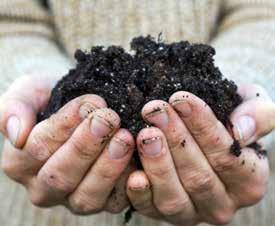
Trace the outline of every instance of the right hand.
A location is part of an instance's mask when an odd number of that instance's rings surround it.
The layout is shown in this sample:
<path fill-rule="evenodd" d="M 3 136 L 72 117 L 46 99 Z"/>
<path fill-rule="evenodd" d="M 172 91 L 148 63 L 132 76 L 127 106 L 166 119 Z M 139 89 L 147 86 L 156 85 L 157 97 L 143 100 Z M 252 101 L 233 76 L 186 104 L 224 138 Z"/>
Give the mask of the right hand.
<path fill-rule="evenodd" d="M 2 162 L 2 168 L 9 177 L 25 186 L 28 192 L 31 202 L 37 206 L 46 207 L 57 205 L 64 205 L 76 214 L 89 214 L 105 210 L 111 212 L 119 212 L 129 205 L 125 189 L 125 185 L 130 169 L 129 165 L 134 149 L 134 140 L 129 131 L 120 128 L 120 117 L 112 110 L 106 107 L 106 103 L 102 98 L 96 95 L 86 95 L 75 98 L 48 119 L 36 124 L 36 115 L 46 107 L 50 96 L 51 86 L 45 78 L 22 77 L 16 81 L 0 99 L 0 130 L 6 137 L 3 149 Z"/>

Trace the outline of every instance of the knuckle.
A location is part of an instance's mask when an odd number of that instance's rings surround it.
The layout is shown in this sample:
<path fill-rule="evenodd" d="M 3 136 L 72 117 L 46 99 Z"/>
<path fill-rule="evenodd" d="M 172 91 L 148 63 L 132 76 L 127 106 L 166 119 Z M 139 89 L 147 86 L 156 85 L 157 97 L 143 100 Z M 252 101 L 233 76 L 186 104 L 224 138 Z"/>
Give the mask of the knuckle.
<path fill-rule="evenodd" d="M 75 187 L 74 184 L 65 179 L 66 178 L 64 175 L 60 174 L 57 173 L 56 170 L 53 169 L 54 172 L 49 171 L 44 169 L 42 169 L 39 176 L 41 180 L 45 182 L 49 187 L 55 190 L 66 193 L 69 193 L 73 191 Z"/>
<path fill-rule="evenodd" d="M 29 198 L 31 202 L 34 206 L 40 207 L 44 207 L 47 206 L 47 200 L 46 196 L 40 193 L 41 192 L 34 191 L 29 193 Z"/>
<path fill-rule="evenodd" d="M 5 150 L 2 157 L 1 162 L 1 167 L 6 176 L 15 181 L 22 184 L 25 184 L 29 178 L 29 174 L 24 173 L 21 166 L 20 165 L 17 160 L 7 156 L 7 152 L 11 150 Z"/>
<path fill-rule="evenodd" d="M 94 154 L 94 153 L 90 151 L 85 147 L 84 148 L 83 144 L 80 139 L 74 138 L 73 135 L 70 139 L 70 143 L 72 150 L 73 150 L 77 153 L 80 158 L 85 159 L 90 159 Z"/>
<path fill-rule="evenodd" d="M 207 122 L 203 125 L 199 126 L 199 128 L 195 129 L 195 133 L 193 133 L 196 138 L 200 140 L 201 144 L 202 147 L 207 150 L 211 150 L 211 153 L 220 152 L 225 151 L 223 150 L 228 150 L 230 146 L 232 143 L 232 139 L 228 136 L 223 136 L 224 132 L 226 132 L 226 130 L 223 125 L 220 121 L 216 120 L 214 123 L 208 122 Z"/>
<path fill-rule="evenodd" d="M 185 139 L 185 134 L 181 132 L 180 133 L 176 133 L 172 135 L 174 136 L 170 136 L 168 140 L 167 139 L 168 145 L 170 148 L 171 149 L 176 149 L 180 146 L 181 146 L 182 141 Z"/>
<path fill-rule="evenodd" d="M 72 211 L 77 214 L 87 214 L 96 213 L 100 212 L 103 208 L 104 204 L 100 203 L 96 200 L 91 200 L 91 198 L 88 198 L 87 195 L 82 194 L 78 194 L 69 199 L 69 203 Z"/>
<path fill-rule="evenodd" d="M 29 140 L 28 139 L 27 150 L 32 156 L 33 157 L 38 160 L 45 160 L 49 157 L 49 153 L 52 153 L 50 142 L 47 142 L 45 138 L 47 135 L 45 137 L 45 133 L 40 133 L 39 131 L 35 131 L 31 136 Z M 46 134 L 48 133 L 47 131 Z"/>
<path fill-rule="evenodd" d="M 201 137 L 205 137 L 206 134 L 209 134 L 209 131 L 215 131 L 215 127 L 217 126 L 209 121 L 201 119 L 201 120 L 190 121 L 190 122 L 192 125 L 192 134 L 196 137 L 200 138 Z"/>
<path fill-rule="evenodd" d="M 238 159 L 234 156 L 229 153 L 224 155 L 209 156 L 210 162 L 211 162 L 213 167 L 215 171 L 219 173 L 223 173 L 231 170 L 237 167 L 238 163 Z"/>
<path fill-rule="evenodd" d="M 182 199 L 172 199 L 174 200 L 170 200 L 160 203 L 161 204 L 156 204 L 156 206 L 160 213 L 167 216 L 173 216 L 178 214 L 188 206 L 189 202 L 190 201 L 186 199 L 180 200 Z"/>
<path fill-rule="evenodd" d="M 20 180 L 19 179 L 18 173 L 15 165 L 13 164 L 9 161 L 8 160 L 2 159 L 1 163 L 1 167 L 4 173 L 10 178 L 16 181 Z"/>
<path fill-rule="evenodd" d="M 202 170 L 197 170 L 188 175 L 184 183 L 184 186 L 188 193 L 193 194 L 211 194 L 211 190 L 212 192 L 215 185 L 214 182 L 215 182 L 213 174 L 206 170 L 200 169 Z"/>
<path fill-rule="evenodd" d="M 228 145 L 223 138 L 222 140 L 219 135 L 222 134 L 222 131 L 226 131 L 224 126 L 221 122 L 217 120 L 213 125 L 210 125 L 209 128 L 210 134 L 208 131 L 209 135 L 209 143 L 210 143 L 214 144 L 220 148 L 227 149 L 228 149 L 229 146 Z"/>
<path fill-rule="evenodd" d="M 10 154 L 15 150 L 11 150 L 9 149 L 14 149 L 9 142 L 5 141 L 1 160 L 1 167 L 6 176 L 15 181 L 24 185 L 25 185 L 32 176 L 32 175 L 31 171 L 29 167 L 26 163 L 21 161 L 22 159 L 17 154 L 16 152 L 16 155 Z"/>
<path fill-rule="evenodd" d="M 77 117 L 74 115 L 77 113 L 70 109 L 64 112 L 63 113 L 62 108 L 59 112 L 52 114 L 49 118 L 45 120 L 45 127 L 48 129 L 44 129 L 50 132 L 48 133 L 49 137 L 53 138 L 56 137 L 52 134 L 55 132 L 56 133 L 58 134 L 58 137 L 67 137 L 72 131 L 74 129 L 75 119 L 81 117 L 77 115 Z M 51 128 L 55 128 L 54 132 L 53 130 L 53 129 Z"/>
<path fill-rule="evenodd" d="M 114 170 L 109 170 L 111 169 L 100 167 L 102 168 L 98 169 L 97 174 L 98 178 L 101 178 L 99 179 L 107 182 L 114 181 L 116 179 L 117 175 L 116 171 Z"/>
<path fill-rule="evenodd" d="M 214 223 L 216 225 L 224 225 L 228 224 L 232 221 L 233 215 L 233 211 L 229 210 L 225 211 L 221 211 L 213 214 L 213 219 L 211 223 Z"/>
<path fill-rule="evenodd" d="M 161 167 L 162 166 L 155 168 L 151 168 L 147 169 L 147 173 L 153 177 L 160 179 L 161 178 L 166 178 L 170 177 L 171 173 L 172 169 L 173 171 L 173 166 L 171 163 L 171 167 L 169 164 L 169 166 Z"/>

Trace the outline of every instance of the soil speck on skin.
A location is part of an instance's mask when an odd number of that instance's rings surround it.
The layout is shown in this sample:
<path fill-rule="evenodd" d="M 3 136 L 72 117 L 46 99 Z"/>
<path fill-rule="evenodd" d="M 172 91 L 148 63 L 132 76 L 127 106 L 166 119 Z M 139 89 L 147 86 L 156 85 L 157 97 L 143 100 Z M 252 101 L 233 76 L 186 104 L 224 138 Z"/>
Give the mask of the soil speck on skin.
<path fill-rule="evenodd" d="M 264 149 L 263 148 L 259 143 L 253 143 L 249 145 L 246 147 L 252 148 L 255 152 L 260 160 L 261 159 L 268 157 L 267 156 L 267 151 Z"/>
<path fill-rule="evenodd" d="M 186 142 L 185 138 L 181 143 L 181 146 L 184 147 L 185 147 Z"/>
<path fill-rule="evenodd" d="M 244 165 L 245 165 L 245 160 L 242 160 L 241 164 Z"/>
<path fill-rule="evenodd" d="M 238 157 L 241 155 L 241 147 L 239 141 L 235 140 L 234 139 L 233 143 L 230 148 L 231 153 Z"/>

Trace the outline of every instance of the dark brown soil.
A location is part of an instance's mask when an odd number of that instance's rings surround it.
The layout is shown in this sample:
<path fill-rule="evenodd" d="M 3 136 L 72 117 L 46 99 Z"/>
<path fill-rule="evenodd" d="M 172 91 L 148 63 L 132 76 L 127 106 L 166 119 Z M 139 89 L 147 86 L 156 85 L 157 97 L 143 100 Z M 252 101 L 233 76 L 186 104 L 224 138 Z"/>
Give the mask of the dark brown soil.
<path fill-rule="evenodd" d="M 235 140 L 234 141 L 230 148 L 230 152 L 236 156 L 237 156 L 237 157 L 241 155 L 241 147 L 239 141 Z"/>
<path fill-rule="evenodd" d="M 251 149 L 255 150 L 256 153 L 259 159 L 266 158 L 268 154 L 267 151 L 268 150 L 263 149 L 263 147 L 258 143 L 253 143 L 249 145 L 246 147 L 253 148 Z"/>
<path fill-rule="evenodd" d="M 113 46 L 107 48 L 99 47 L 93 47 L 90 53 L 85 53 L 80 50 L 76 51 L 75 56 L 77 63 L 76 68 L 69 71 L 68 75 L 62 78 L 53 90 L 49 104 L 46 110 L 39 115 L 39 121 L 48 117 L 69 101 L 78 96 L 89 93 L 97 94 L 103 97 L 107 102 L 109 107 L 116 111 L 120 115 L 122 122 L 122 127 L 127 128 L 135 135 L 146 125 L 141 117 L 140 112 L 145 103 L 151 100 L 158 99 L 167 100 L 175 91 L 182 90 L 188 91 L 202 98 L 212 109 L 220 121 L 224 124 L 228 124 L 228 117 L 233 110 L 241 103 L 241 97 L 236 93 L 237 87 L 233 82 L 223 78 L 221 73 L 217 67 L 213 64 L 213 58 L 215 51 L 211 46 L 200 44 L 190 44 L 185 41 L 175 43 L 167 44 L 159 40 L 156 42 L 150 36 L 134 38 L 131 43 L 131 48 L 134 52 L 133 56 L 125 52 L 121 47 Z"/>

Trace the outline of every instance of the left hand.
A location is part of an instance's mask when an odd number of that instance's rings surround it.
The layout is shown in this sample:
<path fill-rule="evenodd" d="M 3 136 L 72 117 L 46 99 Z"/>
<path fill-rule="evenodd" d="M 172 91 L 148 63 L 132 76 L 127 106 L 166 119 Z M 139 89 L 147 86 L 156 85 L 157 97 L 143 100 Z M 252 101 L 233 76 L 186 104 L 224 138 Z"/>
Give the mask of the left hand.
<path fill-rule="evenodd" d="M 230 118 L 234 126 L 233 129 L 234 137 L 239 140 L 242 147 L 242 153 L 238 158 L 229 152 L 233 139 L 230 133 L 216 117 L 210 108 L 201 99 L 190 93 L 182 91 L 177 92 L 170 97 L 169 104 L 160 100 L 155 100 L 146 104 L 142 111 L 143 118 L 154 126 L 141 130 L 137 138 L 137 145 L 144 171 L 136 171 L 131 174 L 127 183 L 127 193 L 132 204 L 137 211 L 144 215 L 166 221 L 175 225 L 184 226 L 196 225 L 201 222 L 213 224 L 225 224 L 231 221 L 237 209 L 257 203 L 263 196 L 265 192 L 269 174 L 268 159 L 257 155 L 252 149 L 244 146 L 252 143 L 275 128 L 275 105 L 260 86 L 243 86 L 238 90 L 243 99 L 243 103 L 235 109 Z"/>

